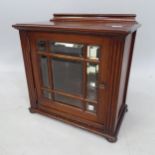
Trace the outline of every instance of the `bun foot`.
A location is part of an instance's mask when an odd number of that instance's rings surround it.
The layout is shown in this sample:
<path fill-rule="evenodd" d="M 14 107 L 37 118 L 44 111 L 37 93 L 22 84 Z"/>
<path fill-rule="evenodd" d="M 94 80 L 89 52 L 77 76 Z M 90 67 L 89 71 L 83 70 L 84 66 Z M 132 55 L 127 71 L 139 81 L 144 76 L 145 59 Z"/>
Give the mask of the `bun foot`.
<path fill-rule="evenodd" d="M 110 137 L 106 138 L 109 142 L 114 143 L 117 141 L 117 137 Z"/>
<path fill-rule="evenodd" d="M 35 109 L 34 109 L 30 107 L 29 109 L 30 113 L 36 113 Z"/>

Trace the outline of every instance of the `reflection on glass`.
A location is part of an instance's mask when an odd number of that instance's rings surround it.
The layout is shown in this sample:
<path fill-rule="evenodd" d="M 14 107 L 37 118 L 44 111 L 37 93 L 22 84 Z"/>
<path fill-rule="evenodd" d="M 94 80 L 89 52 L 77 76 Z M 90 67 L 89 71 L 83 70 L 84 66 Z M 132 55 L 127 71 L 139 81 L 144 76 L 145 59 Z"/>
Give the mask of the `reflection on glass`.
<path fill-rule="evenodd" d="M 41 56 L 40 59 L 40 65 L 41 71 L 42 83 L 44 87 L 49 87 L 49 83 L 48 74 L 48 67 L 47 60 L 48 62 L 47 57 L 43 56 Z"/>
<path fill-rule="evenodd" d="M 90 100 L 97 100 L 97 81 L 99 70 L 99 66 L 98 64 L 88 63 L 87 64 L 87 98 Z"/>
<path fill-rule="evenodd" d="M 82 67 L 83 67 L 81 62 L 76 61 L 66 60 L 55 58 L 53 58 L 52 61 L 53 73 L 53 77 L 54 89 L 61 90 L 67 93 L 73 94 L 75 95 L 82 96 L 82 78 L 83 80 L 82 73 Z"/>
<path fill-rule="evenodd" d="M 94 59 L 98 60 L 99 58 L 99 46 L 88 45 L 87 48 L 87 57 L 90 59 Z"/>
<path fill-rule="evenodd" d="M 66 104 L 81 108 L 83 108 L 83 105 L 81 101 L 77 99 L 75 99 L 65 96 L 59 94 L 55 94 L 54 99 L 55 97 L 55 101 L 61 102 Z"/>
<path fill-rule="evenodd" d="M 52 99 L 52 97 L 51 93 L 45 90 L 43 90 L 43 95 L 45 98 Z"/>
<path fill-rule="evenodd" d="M 50 42 L 50 51 L 53 53 L 62 54 L 74 56 L 78 56 L 81 57 L 83 53 L 83 49 L 82 51 L 83 45 L 81 44 L 67 43 L 56 42 L 52 42 L 51 44 Z"/>
<path fill-rule="evenodd" d="M 86 109 L 88 110 L 86 111 L 92 112 L 96 112 L 96 108 L 95 105 L 91 104 L 92 103 L 87 103 Z"/>
<path fill-rule="evenodd" d="M 46 51 L 46 41 L 39 40 L 41 41 L 37 41 L 37 47 L 38 51 Z"/>

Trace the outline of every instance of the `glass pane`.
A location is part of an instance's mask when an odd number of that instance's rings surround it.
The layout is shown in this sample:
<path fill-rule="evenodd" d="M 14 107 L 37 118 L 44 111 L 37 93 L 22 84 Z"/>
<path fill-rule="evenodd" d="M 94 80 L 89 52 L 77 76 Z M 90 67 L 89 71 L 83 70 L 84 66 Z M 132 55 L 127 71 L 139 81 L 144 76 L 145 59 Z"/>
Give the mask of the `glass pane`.
<path fill-rule="evenodd" d="M 81 101 L 77 99 L 75 99 L 65 96 L 59 94 L 55 94 L 55 100 L 66 104 L 81 108 L 83 108 L 83 105 Z"/>
<path fill-rule="evenodd" d="M 82 96 L 82 78 L 83 80 L 82 67 L 83 67 L 81 62 L 66 60 L 59 59 L 55 58 L 52 59 L 53 77 L 54 89 L 61 90 L 67 93 L 73 94 L 75 95 Z"/>
<path fill-rule="evenodd" d="M 40 59 L 40 65 L 41 71 L 42 83 L 44 87 L 49 87 L 49 83 L 48 74 L 48 67 L 47 60 L 48 62 L 47 57 L 43 56 L 41 56 Z"/>
<path fill-rule="evenodd" d="M 50 43 L 50 51 L 53 53 L 62 54 L 74 56 L 78 56 L 81 57 L 83 53 L 83 49 L 82 51 L 83 45 L 81 44 L 67 43 L 56 42 L 52 43 L 54 42 Z"/>
<path fill-rule="evenodd" d="M 96 106 L 90 103 L 87 103 L 86 109 L 87 111 L 95 113 L 96 111 Z"/>
<path fill-rule="evenodd" d="M 37 47 L 38 51 L 46 51 L 46 41 L 37 41 Z"/>
<path fill-rule="evenodd" d="M 94 59 L 98 60 L 99 58 L 99 46 L 94 46 L 90 45 L 88 46 L 87 47 L 87 57 L 90 59 Z"/>
<path fill-rule="evenodd" d="M 97 81 L 99 70 L 99 66 L 98 64 L 88 63 L 87 64 L 87 98 L 90 100 L 97 100 L 97 83 L 98 85 Z"/>
<path fill-rule="evenodd" d="M 43 95 L 45 98 L 52 99 L 52 97 L 51 93 L 45 90 L 43 91 Z"/>

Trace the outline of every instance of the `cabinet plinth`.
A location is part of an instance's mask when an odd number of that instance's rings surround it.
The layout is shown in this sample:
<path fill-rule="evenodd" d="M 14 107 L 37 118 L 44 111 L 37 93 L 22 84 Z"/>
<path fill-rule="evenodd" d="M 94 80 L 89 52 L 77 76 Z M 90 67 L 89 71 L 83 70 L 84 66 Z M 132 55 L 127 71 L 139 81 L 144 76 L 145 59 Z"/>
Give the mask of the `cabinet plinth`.
<path fill-rule="evenodd" d="M 133 51 L 137 28 L 140 26 L 135 20 L 135 14 L 54 14 L 54 17 L 48 22 L 41 23 L 19 24 L 13 25 L 13 27 L 19 30 L 27 79 L 30 99 L 30 113 L 38 113 L 57 119 L 100 135 L 106 138 L 110 142 L 115 142 L 117 139 L 117 135 L 125 113 L 127 111 L 126 98 Z"/>

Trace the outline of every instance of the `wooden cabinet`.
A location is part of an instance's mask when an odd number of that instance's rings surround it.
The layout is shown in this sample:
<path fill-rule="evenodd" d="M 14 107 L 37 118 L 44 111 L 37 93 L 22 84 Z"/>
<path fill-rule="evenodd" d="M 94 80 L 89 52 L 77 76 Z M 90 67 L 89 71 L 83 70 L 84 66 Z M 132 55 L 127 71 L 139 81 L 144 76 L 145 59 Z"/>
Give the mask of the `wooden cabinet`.
<path fill-rule="evenodd" d="M 111 14 L 107 15 L 101 14 L 54 14 L 54 18 L 45 23 L 23 24 L 12 25 L 19 30 L 21 41 L 25 66 L 30 98 L 30 112 L 36 112 L 88 130 L 106 137 L 109 141 L 114 142 L 117 138 L 117 134 L 125 112 L 127 110 L 127 106 L 125 103 L 130 69 L 134 44 L 137 29 L 139 25 L 135 20 L 135 15 L 115 15 Z"/>

